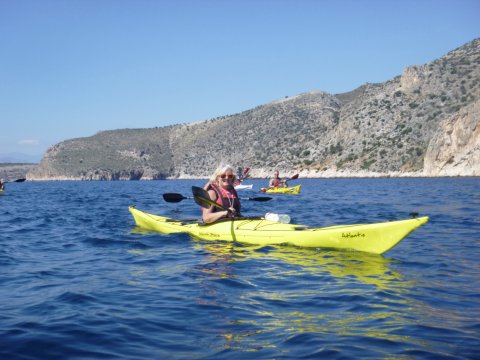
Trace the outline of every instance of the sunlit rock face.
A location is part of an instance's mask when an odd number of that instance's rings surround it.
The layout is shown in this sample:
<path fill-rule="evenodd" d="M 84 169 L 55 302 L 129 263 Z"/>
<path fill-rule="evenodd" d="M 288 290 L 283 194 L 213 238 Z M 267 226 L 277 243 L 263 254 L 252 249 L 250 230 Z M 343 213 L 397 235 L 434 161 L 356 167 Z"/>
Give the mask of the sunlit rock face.
<path fill-rule="evenodd" d="M 476 101 L 475 103 L 442 122 L 437 132 L 430 142 L 425 156 L 424 165 L 424 176 L 480 176 L 480 101 Z"/>

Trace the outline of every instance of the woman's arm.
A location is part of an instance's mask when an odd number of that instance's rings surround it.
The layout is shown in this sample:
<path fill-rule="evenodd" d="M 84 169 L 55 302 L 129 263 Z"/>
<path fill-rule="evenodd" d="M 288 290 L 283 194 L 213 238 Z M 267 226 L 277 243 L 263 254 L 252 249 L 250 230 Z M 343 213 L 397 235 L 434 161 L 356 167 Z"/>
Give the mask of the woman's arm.
<path fill-rule="evenodd" d="M 202 208 L 202 219 L 204 223 L 211 223 L 216 221 L 228 215 L 228 211 L 221 211 L 213 212 L 213 206 L 209 207 L 211 208 Z M 217 197 L 215 191 L 211 190 L 208 191 L 211 200 L 216 202 Z"/>

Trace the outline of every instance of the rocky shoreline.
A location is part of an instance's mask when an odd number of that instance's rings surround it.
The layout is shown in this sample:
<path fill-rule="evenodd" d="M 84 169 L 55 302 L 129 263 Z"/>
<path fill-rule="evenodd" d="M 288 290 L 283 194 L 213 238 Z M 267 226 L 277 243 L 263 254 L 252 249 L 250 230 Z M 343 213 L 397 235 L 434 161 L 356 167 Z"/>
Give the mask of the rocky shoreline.
<path fill-rule="evenodd" d="M 39 164 L 9 163 L 0 163 L 0 177 L 6 181 L 10 181 L 22 178 L 26 178 L 29 171 L 35 168 Z"/>
<path fill-rule="evenodd" d="M 474 172 L 471 174 L 453 174 L 435 175 L 429 174 L 423 171 L 413 172 L 392 172 L 386 173 L 362 171 L 357 172 L 347 171 L 313 171 L 303 170 L 298 172 L 292 171 L 284 171 L 280 170 L 281 177 L 289 177 L 298 174 L 300 179 L 327 179 L 382 178 L 421 178 L 476 177 L 480 175 Z M 173 177 L 167 177 L 163 179 L 157 179 L 150 177 L 144 177 L 132 179 L 127 177 L 115 178 L 108 177 L 98 178 L 89 178 L 65 176 L 46 177 L 42 178 L 38 177 L 33 177 L 26 174 L 27 181 L 144 181 L 167 180 L 189 180 L 208 179 L 208 176 L 195 176 L 188 174 L 183 174 Z M 251 170 L 250 175 L 248 179 L 268 179 L 274 171 L 260 170 Z M 21 178 L 26 176 L 17 176 Z"/>
<path fill-rule="evenodd" d="M 451 171 L 445 171 L 441 174 L 435 174 L 426 170 L 411 172 L 403 172 L 399 171 L 391 172 L 351 171 L 345 170 L 341 171 L 329 170 L 321 171 L 304 169 L 299 171 L 283 169 L 279 169 L 281 177 L 289 177 L 298 174 L 300 179 L 324 179 L 347 178 L 428 178 L 451 177 L 473 177 L 480 176 L 480 170 L 473 168 L 458 168 Z M 107 171 L 103 171 L 98 178 L 93 177 L 57 176 L 48 176 L 42 177 L 36 176 L 32 176 L 29 172 L 37 167 L 39 164 L 8 164 L 0 164 L 0 177 L 7 181 L 14 180 L 20 178 L 25 178 L 29 181 L 133 181 L 138 180 L 142 181 L 165 180 L 185 180 L 206 179 L 210 176 L 196 176 L 189 174 L 181 173 L 176 176 L 168 176 L 161 179 L 152 177 L 148 175 L 132 178 L 128 176 L 114 176 Z M 251 169 L 249 176 L 250 179 L 265 179 L 270 177 L 275 169 Z"/>

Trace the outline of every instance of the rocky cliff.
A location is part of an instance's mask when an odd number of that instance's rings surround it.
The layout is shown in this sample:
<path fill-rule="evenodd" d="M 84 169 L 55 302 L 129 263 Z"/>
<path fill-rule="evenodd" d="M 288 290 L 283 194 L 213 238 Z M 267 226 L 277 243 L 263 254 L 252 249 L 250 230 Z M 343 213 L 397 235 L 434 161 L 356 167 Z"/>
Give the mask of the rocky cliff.
<path fill-rule="evenodd" d="M 306 177 L 387 176 L 480 176 L 480 139 L 479 112 L 480 90 L 480 38 L 465 45 L 428 64 L 408 66 L 402 74 L 387 82 L 378 84 L 366 84 L 348 93 L 330 94 L 323 92 L 311 92 L 289 97 L 239 113 L 196 123 L 149 129 L 127 129 L 102 132 L 90 137 L 68 140 L 49 149 L 38 167 L 28 173 L 27 178 L 31 180 L 52 179 L 72 179 L 95 180 L 184 178 L 207 177 L 219 163 L 252 167 L 252 176 L 262 177 L 269 175 L 276 167 L 283 173 L 298 172 Z"/>
<path fill-rule="evenodd" d="M 430 141 L 425 157 L 423 174 L 433 176 L 480 176 L 480 101 L 477 101 L 442 121 L 437 131 Z"/>

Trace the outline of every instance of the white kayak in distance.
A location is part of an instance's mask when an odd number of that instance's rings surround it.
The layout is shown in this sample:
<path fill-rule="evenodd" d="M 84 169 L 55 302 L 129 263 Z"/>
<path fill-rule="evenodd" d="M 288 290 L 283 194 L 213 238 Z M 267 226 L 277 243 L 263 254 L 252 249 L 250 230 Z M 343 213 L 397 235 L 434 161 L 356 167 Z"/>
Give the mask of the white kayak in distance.
<path fill-rule="evenodd" d="M 244 184 L 240 184 L 235 186 L 234 185 L 235 190 L 252 190 L 253 188 L 253 184 L 248 184 L 250 185 Z"/>

